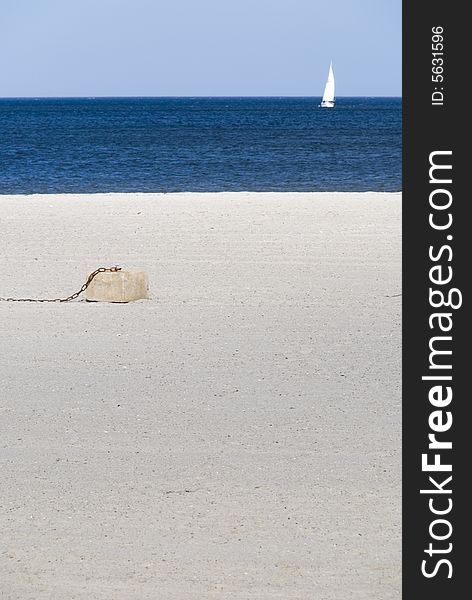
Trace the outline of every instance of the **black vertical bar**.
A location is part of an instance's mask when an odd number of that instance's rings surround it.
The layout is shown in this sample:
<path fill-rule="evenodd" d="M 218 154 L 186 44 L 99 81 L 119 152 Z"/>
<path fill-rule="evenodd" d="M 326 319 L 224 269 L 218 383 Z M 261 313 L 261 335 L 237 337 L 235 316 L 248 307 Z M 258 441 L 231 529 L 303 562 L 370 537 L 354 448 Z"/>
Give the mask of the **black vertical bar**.
<path fill-rule="evenodd" d="M 467 286 L 471 273 L 469 264 L 472 254 L 468 240 L 472 237 L 467 216 L 472 200 L 465 184 L 468 158 L 465 130 L 471 126 L 467 99 L 471 53 L 468 45 L 471 38 L 463 3 L 431 0 L 425 3 L 403 1 L 403 598 L 408 599 L 452 599 L 464 597 L 458 591 L 468 589 L 470 523 L 466 516 L 469 500 L 466 491 L 469 470 L 468 458 L 472 451 L 465 441 L 470 436 L 468 415 L 472 397 L 466 381 L 466 373 L 470 368 L 467 346 L 470 329 Z M 430 290 L 441 290 L 445 296 L 453 289 L 454 304 L 458 304 L 462 293 L 463 305 L 457 308 L 442 306 L 436 309 L 431 305 Z M 429 394 L 432 386 L 440 386 L 443 394 L 450 387 L 453 395 L 450 404 L 439 407 L 432 404 Z M 433 336 L 451 336 L 451 340 L 435 340 L 433 347 L 452 350 L 452 354 L 439 355 L 432 361 L 445 368 L 430 369 L 430 343 Z M 422 454 L 427 454 L 430 464 L 439 453 L 441 464 L 452 464 L 452 471 L 429 471 L 422 468 Z M 435 434 L 437 440 L 452 442 L 452 449 L 431 449 L 429 434 Z M 431 428 L 430 417 L 437 427 L 451 416 L 453 420 L 451 428 L 438 434 Z M 439 319 L 430 316 L 438 313 L 449 314 L 440 322 L 444 325 L 453 323 L 449 332 L 439 329 Z M 438 168 L 429 174 L 432 152 L 444 152 L 433 156 L 432 161 L 452 169 Z M 422 380 L 423 376 L 451 376 L 451 380 Z M 452 220 L 450 227 L 436 230 L 429 221 L 431 213 L 435 224 L 442 226 Z M 436 209 L 431 206 L 431 193 L 433 204 L 452 205 L 446 209 Z M 431 278 L 443 280 L 452 273 L 449 283 L 433 283 Z M 432 508 L 439 511 L 451 510 L 441 515 L 432 513 Z M 430 416 L 438 409 L 442 415 Z M 438 493 L 419 493 L 423 489 Z M 439 303 L 440 295 L 436 294 L 434 302 Z M 430 268 L 440 266 L 432 274 Z M 450 475 L 453 480 L 444 483 Z"/>

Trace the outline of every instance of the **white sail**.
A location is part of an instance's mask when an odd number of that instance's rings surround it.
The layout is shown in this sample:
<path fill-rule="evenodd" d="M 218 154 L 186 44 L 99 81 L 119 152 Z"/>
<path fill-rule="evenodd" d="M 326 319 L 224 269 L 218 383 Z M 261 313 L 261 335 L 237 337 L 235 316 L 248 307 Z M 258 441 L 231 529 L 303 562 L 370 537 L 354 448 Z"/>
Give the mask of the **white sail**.
<path fill-rule="evenodd" d="M 330 63 L 328 78 L 326 83 L 324 92 L 321 104 L 322 107 L 333 107 L 335 100 L 335 82 L 334 75 L 332 67 L 332 63 Z"/>

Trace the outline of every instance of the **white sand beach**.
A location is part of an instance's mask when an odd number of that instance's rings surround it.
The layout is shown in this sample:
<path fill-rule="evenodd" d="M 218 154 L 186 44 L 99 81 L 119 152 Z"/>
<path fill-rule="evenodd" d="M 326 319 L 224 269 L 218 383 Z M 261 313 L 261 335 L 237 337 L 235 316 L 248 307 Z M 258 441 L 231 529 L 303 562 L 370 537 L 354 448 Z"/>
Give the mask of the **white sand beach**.
<path fill-rule="evenodd" d="M 128 304 L 87 303 L 84 299 L 64 304 L 0 303 L 0 418 L 2 492 L 0 581 L 4 600 L 394 600 L 401 596 L 401 466 L 401 194 L 379 193 L 188 193 L 0 196 L 1 297 L 62 297 L 77 291 L 93 269 L 116 265 L 149 273 L 152 299 Z"/>

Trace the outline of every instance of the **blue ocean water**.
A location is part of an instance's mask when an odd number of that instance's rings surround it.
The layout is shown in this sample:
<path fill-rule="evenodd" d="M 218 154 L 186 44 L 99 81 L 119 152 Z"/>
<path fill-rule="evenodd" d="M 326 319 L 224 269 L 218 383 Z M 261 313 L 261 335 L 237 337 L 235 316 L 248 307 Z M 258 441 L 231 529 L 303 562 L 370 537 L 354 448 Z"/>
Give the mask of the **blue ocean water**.
<path fill-rule="evenodd" d="M 124 98 L 70 99 L 0 99 L 0 194 L 121 192 L 230 191 L 396 191 L 401 190 L 401 98 L 339 98 L 335 109 L 321 109 L 317 98 L 233 98 Z"/>

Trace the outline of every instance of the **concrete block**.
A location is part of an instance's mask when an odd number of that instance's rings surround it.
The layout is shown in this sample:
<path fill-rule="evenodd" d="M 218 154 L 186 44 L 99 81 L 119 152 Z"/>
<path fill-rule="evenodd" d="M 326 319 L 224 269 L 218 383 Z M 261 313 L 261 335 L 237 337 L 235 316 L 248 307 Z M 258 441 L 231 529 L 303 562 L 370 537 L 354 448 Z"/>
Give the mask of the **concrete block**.
<path fill-rule="evenodd" d="M 86 291 L 86 300 L 93 302 L 111 302 L 124 303 L 141 299 L 145 299 L 149 298 L 149 288 L 148 275 L 144 272 L 135 272 L 122 270 L 117 272 L 107 272 L 99 273 L 92 281 Z"/>

